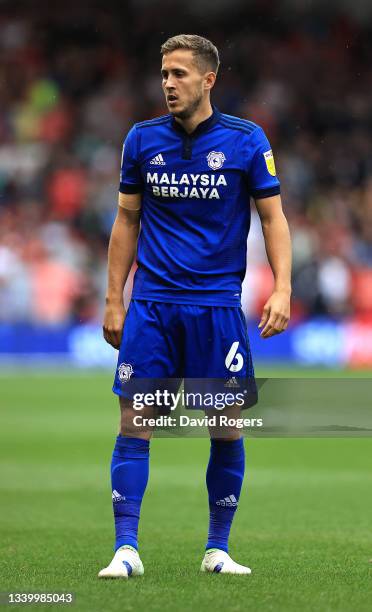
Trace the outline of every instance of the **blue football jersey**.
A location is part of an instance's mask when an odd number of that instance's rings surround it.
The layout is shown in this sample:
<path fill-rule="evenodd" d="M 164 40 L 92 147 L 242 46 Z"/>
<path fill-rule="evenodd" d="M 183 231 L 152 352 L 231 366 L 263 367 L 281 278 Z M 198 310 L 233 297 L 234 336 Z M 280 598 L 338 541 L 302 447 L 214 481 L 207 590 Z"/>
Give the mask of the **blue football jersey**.
<path fill-rule="evenodd" d="M 128 134 L 124 144 L 121 167 L 120 193 L 142 193 L 141 224 L 137 253 L 138 268 L 134 278 L 133 298 L 176 303 L 223 306 L 240 306 L 241 285 L 246 269 L 246 248 L 250 222 L 250 197 L 262 198 L 280 194 L 280 184 L 276 176 L 274 161 L 270 145 L 262 128 L 252 122 L 221 113 L 214 106 L 212 115 L 200 124 L 190 136 L 171 115 L 135 124 Z"/>

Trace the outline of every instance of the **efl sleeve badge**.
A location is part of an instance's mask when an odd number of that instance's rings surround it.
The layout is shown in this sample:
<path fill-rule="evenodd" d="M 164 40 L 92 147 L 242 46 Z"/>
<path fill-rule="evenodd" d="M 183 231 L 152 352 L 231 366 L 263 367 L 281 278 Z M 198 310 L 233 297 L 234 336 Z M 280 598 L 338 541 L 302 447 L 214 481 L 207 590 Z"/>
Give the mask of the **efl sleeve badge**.
<path fill-rule="evenodd" d="M 270 150 L 263 153 L 267 169 L 270 175 L 275 176 L 276 176 L 276 171 L 274 159 L 272 150 Z"/>

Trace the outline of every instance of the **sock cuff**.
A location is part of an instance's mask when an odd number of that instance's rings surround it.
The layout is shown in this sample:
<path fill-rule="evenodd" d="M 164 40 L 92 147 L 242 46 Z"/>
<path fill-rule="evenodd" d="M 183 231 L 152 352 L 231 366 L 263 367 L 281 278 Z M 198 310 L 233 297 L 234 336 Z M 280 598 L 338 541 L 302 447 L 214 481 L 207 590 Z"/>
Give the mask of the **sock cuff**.
<path fill-rule="evenodd" d="M 221 523 L 221 522 L 232 521 L 232 515 L 234 515 L 236 511 L 238 506 L 226 507 L 216 506 L 216 502 L 209 499 L 209 506 L 210 520 L 215 520 Z"/>
<path fill-rule="evenodd" d="M 225 552 L 228 553 L 228 545 L 226 545 L 219 543 L 213 543 L 208 542 L 206 546 L 205 553 L 207 554 L 216 551 L 220 550 Z"/>
<path fill-rule="evenodd" d="M 116 439 L 114 451 L 120 454 L 124 454 L 129 456 L 141 456 L 149 454 L 149 450 L 150 444 L 149 440 L 145 440 L 140 438 L 136 438 L 125 436 L 119 434 Z"/>
<path fill-rule="evenodd" d="M 135 517 L 139 520 L 140 514 L 140 510 L 142 501 L 142 497 L 138 495 L 135 499 L 133 494 L 129 500 L 126 496 L 125 501 L 113 504 L 114 510 L 114 515 L 116 516 Z"/>
<path fill-rule="evenodd" d="M 244 438 L 240 438 L 232 441 L 227 441 L 216 439 L 211 439 L 211 457 L 215 458 L 232 459 L 241 459 L 244 454 Z"/>

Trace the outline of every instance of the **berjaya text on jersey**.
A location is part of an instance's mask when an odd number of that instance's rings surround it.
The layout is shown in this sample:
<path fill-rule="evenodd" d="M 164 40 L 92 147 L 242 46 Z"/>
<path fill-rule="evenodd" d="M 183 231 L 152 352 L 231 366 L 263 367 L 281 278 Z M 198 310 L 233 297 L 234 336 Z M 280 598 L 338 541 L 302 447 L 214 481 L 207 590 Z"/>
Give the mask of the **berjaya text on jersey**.
<path fill-rule="evenodd" d="M 183 173 L 178 180 L 175 173 L 167 174 L 169 173 L 147 172 L 146 181 L 152 188 L 152 193 L 156 196 L 176 198 L 220 199 L 218 187 L 221 186 L 227 187 L 227 181 L 223 174 L 216 175 L 212 174 L 191 174 Z"/>

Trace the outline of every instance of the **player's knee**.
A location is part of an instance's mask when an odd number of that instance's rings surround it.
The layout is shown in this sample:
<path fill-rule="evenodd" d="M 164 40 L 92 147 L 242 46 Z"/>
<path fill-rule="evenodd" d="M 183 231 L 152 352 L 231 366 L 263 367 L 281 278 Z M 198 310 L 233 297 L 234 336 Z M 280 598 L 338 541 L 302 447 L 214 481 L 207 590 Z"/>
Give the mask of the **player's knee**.
<path fill-rule="evenodd" d="M 232 441 L 240 439 L 242 436 L 242 431 L 240 425 L 241 408 L 238 406 L 233 406 L 229 407 L 226 407 L 223 411 L 211 410 L 204 411 L 209 418 L 213 416 L 215 417 L 215 421 L 211 420 L 213 424 L 208 426 L 210 438 L 214 439 L 218 439 L 222 441 Z"/>
<path fill-rule="evenodd" d="M 136 437 L 144 439 L 150 439 L 154 428 L 151 423 L 151 419 L 154 418 L 153 410 L 148 407 L 146 407 L 141 410 L 134 409 L 132 401 L 122 397 L 119 398 L 121 415 L 120 416 L 120 432 L 122 436 Z"/>
<path fill-rule="evenodd" d="M 240 430 L 235 428 L 221 427 L 217 427 L 215 428 L 209 428 L 210 438 L 213 439 L 217 439 L 221 441 L 234 441 L 239 439 L 243 436 Z"/>

